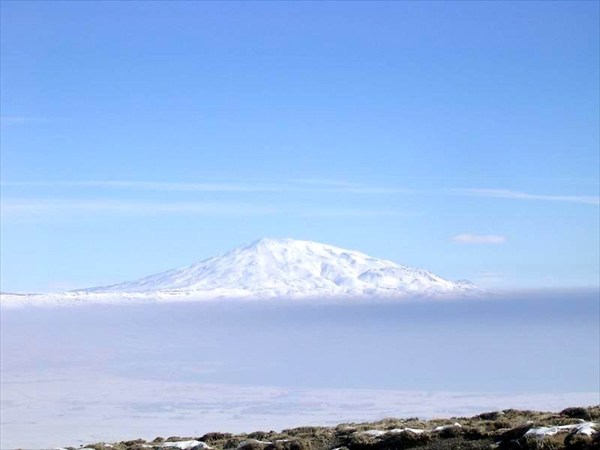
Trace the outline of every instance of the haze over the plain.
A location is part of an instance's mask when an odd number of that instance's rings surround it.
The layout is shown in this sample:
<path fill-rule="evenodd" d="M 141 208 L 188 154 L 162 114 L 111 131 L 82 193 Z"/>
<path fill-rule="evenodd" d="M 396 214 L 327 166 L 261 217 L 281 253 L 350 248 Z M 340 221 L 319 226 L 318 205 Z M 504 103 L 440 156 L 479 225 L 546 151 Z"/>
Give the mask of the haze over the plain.
<path fill-rule="evenodd" d="M 599 370 L 598 291 L 584 292 L 547 292 L 490 299 L 379 301 L 226 301 L 137 305 L 89 305 L 71 308 L 22 308 L 1 311 L 2 448 L 53 446 L 162 435 L 200 435 L 209 431 L 249 431 L 382 418 L 387 416 L 420 417 L 468 415 L 496 409 L 514 408 L 559 410 L 567 406 L 598 404 L 597 375 Z"/>

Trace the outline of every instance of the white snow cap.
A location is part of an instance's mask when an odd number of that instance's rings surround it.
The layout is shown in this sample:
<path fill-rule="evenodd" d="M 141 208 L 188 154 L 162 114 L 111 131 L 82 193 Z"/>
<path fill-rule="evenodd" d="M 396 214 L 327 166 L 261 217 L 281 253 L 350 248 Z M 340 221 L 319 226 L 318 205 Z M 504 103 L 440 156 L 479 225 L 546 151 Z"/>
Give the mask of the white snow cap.
<path fill-rule="evenodd" d="M 285 296 L 354 295 L 377 294 L 386 295 L 440 293 L 458 293 L 473 289 L 471 283 L 448 281 L 428 271 L 400 265 L 387 260 L 374 258 L 360 252 L 304 240 L 264 238 L 230 251 L 220 256 L 214 257 L 181 269 L 172 270 L 138 280 L 105 287 L 93 288 L 88 291 L 105 293 L 114 292 L 141 293 L 146 292 L 211 292 L 236 296 Z"/>
<path fill-rule="evenodd" d="M 441 297 L 464 296 L 481 292 L 469 281 L 449 281 L 426 270 L 413 268 L 382 259 L 371 257 L 363 253 L 309 241 L 289 239 L 271 239 L 265 238 L 232 250 L 222 255 L 204 260 L 190 266 L 153 275 L 134 281 L 55 294 L 11 294 L 3 293 L 0 297 L 0 305 L 7 307 L 17 307 L 31 305 L 71 305 L 91 303 L 156 302 L 213 300 L 218 299 L 252 299 L 287 298 L 291 299 L 358 298 L 397 298 L 414 296 Z"/>

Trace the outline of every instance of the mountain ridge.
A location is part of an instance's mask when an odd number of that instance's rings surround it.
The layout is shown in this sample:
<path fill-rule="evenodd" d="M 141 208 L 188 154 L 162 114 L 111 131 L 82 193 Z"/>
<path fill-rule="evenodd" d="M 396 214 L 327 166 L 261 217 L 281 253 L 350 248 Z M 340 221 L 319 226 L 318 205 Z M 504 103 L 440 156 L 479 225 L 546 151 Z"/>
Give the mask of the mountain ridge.
<path fill-rule="evenodd" d="M 376 258 L 361 252 L 306 240 L 263 238 L 182 268 L 169 270 L 131 281 L 70 291 L 62 294 L 45 294 L 74 299 L 122 298 L 191 299 L 228 298 L 274 298 L 283 297 L 298 298 L 321 297 L 384 297 L 429 296 L 469 293 L 477 289 L 472 283 L 465 281 L 450 281 L 424 269 L 413 268 L 395 263 L 389 260 Z"/>
<path fill-rule="evenodd" d="M 332 290 L 338 293 L 355 292 L 371 289 L 382 289 L 418 291 L 431 288 L 450 290 L 469 285 L 464 282 L 452 282 L 423 269 L 418 269 L 398 264 L 388 260 L 375 258 L 361 252 L 305 240 L 263 238 L 233 249 L 221 255 L 209 258 L 182 268 L 170 270 L 131 281 L 81 290 L 89 292 L 126 292 L 131 293 L 169 291 L 202 291 L 214 289 L 275 290 L 277 294 L 307 293 L 311 290 Z"/>

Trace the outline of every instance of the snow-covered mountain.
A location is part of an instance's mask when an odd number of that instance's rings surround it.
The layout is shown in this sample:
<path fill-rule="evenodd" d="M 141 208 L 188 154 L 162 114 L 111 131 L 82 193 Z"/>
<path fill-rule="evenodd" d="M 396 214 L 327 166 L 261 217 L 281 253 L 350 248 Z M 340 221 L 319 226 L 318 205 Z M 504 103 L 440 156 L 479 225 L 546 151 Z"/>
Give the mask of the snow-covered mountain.
<path fill-rule="evenodd" d="M 92 288 L 86 291 L 99 293 L 206 292 L 229 292 L 236 294 L 263 296 L 312 295 L 346 295 L 378 293 L 385 294 L 443 292 L 457 292 L 472 288 L 471 283 L 449 281 L 427 271 L 399 265 L 387 260 L 374 258 L 362 253 L 315 242 L 289 239 L 270 239 L 266 238 L 232 250 L 222 255 L 208 259 L 184 268 L 171 270 L 134 281 L 103 287 Z"/>
<path fill-rule="evenodd" d="M 428 271 L 400 265 L 390 261 L 371 257 L 362 253 L 315 242 L 289 239 L 261 239 L 248 245 L 234 249 L 222 255 L 207 259 L 187 267 L 168 271 L 136 280 L 108 286 L 72 291 L 61 295 L 66 298 L 87 300 L 114 299 L 151 299 L 161 300 L 226 298 L 264 298 L 285 297 L 292 298 L 353 297 L 376 296 L 395 297 L 413 295 L 461 294 L 472 292 L 476 289 L 471 283 L 464 281 L 453 282 L 440 277 Z"/>

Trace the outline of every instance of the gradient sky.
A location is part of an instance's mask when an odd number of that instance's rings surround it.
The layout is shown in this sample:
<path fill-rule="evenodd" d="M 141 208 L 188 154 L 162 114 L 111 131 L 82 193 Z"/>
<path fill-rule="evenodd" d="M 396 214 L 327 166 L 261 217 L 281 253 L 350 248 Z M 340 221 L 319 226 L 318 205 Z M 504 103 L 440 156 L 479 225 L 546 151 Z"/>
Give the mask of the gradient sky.
<path fill-rule="evenodd" d="M 1 227 L 2 291 L 55 291 L 121 281 L 189 264 L 261 237 L 291 237 L 329 243 L 430 270 L 448 278 L 467 278 L 488 288 L 539 287 L 598 287 L 599 281 L 599 74 L 599 2 L 217 2 L 1 2 Z"/>

